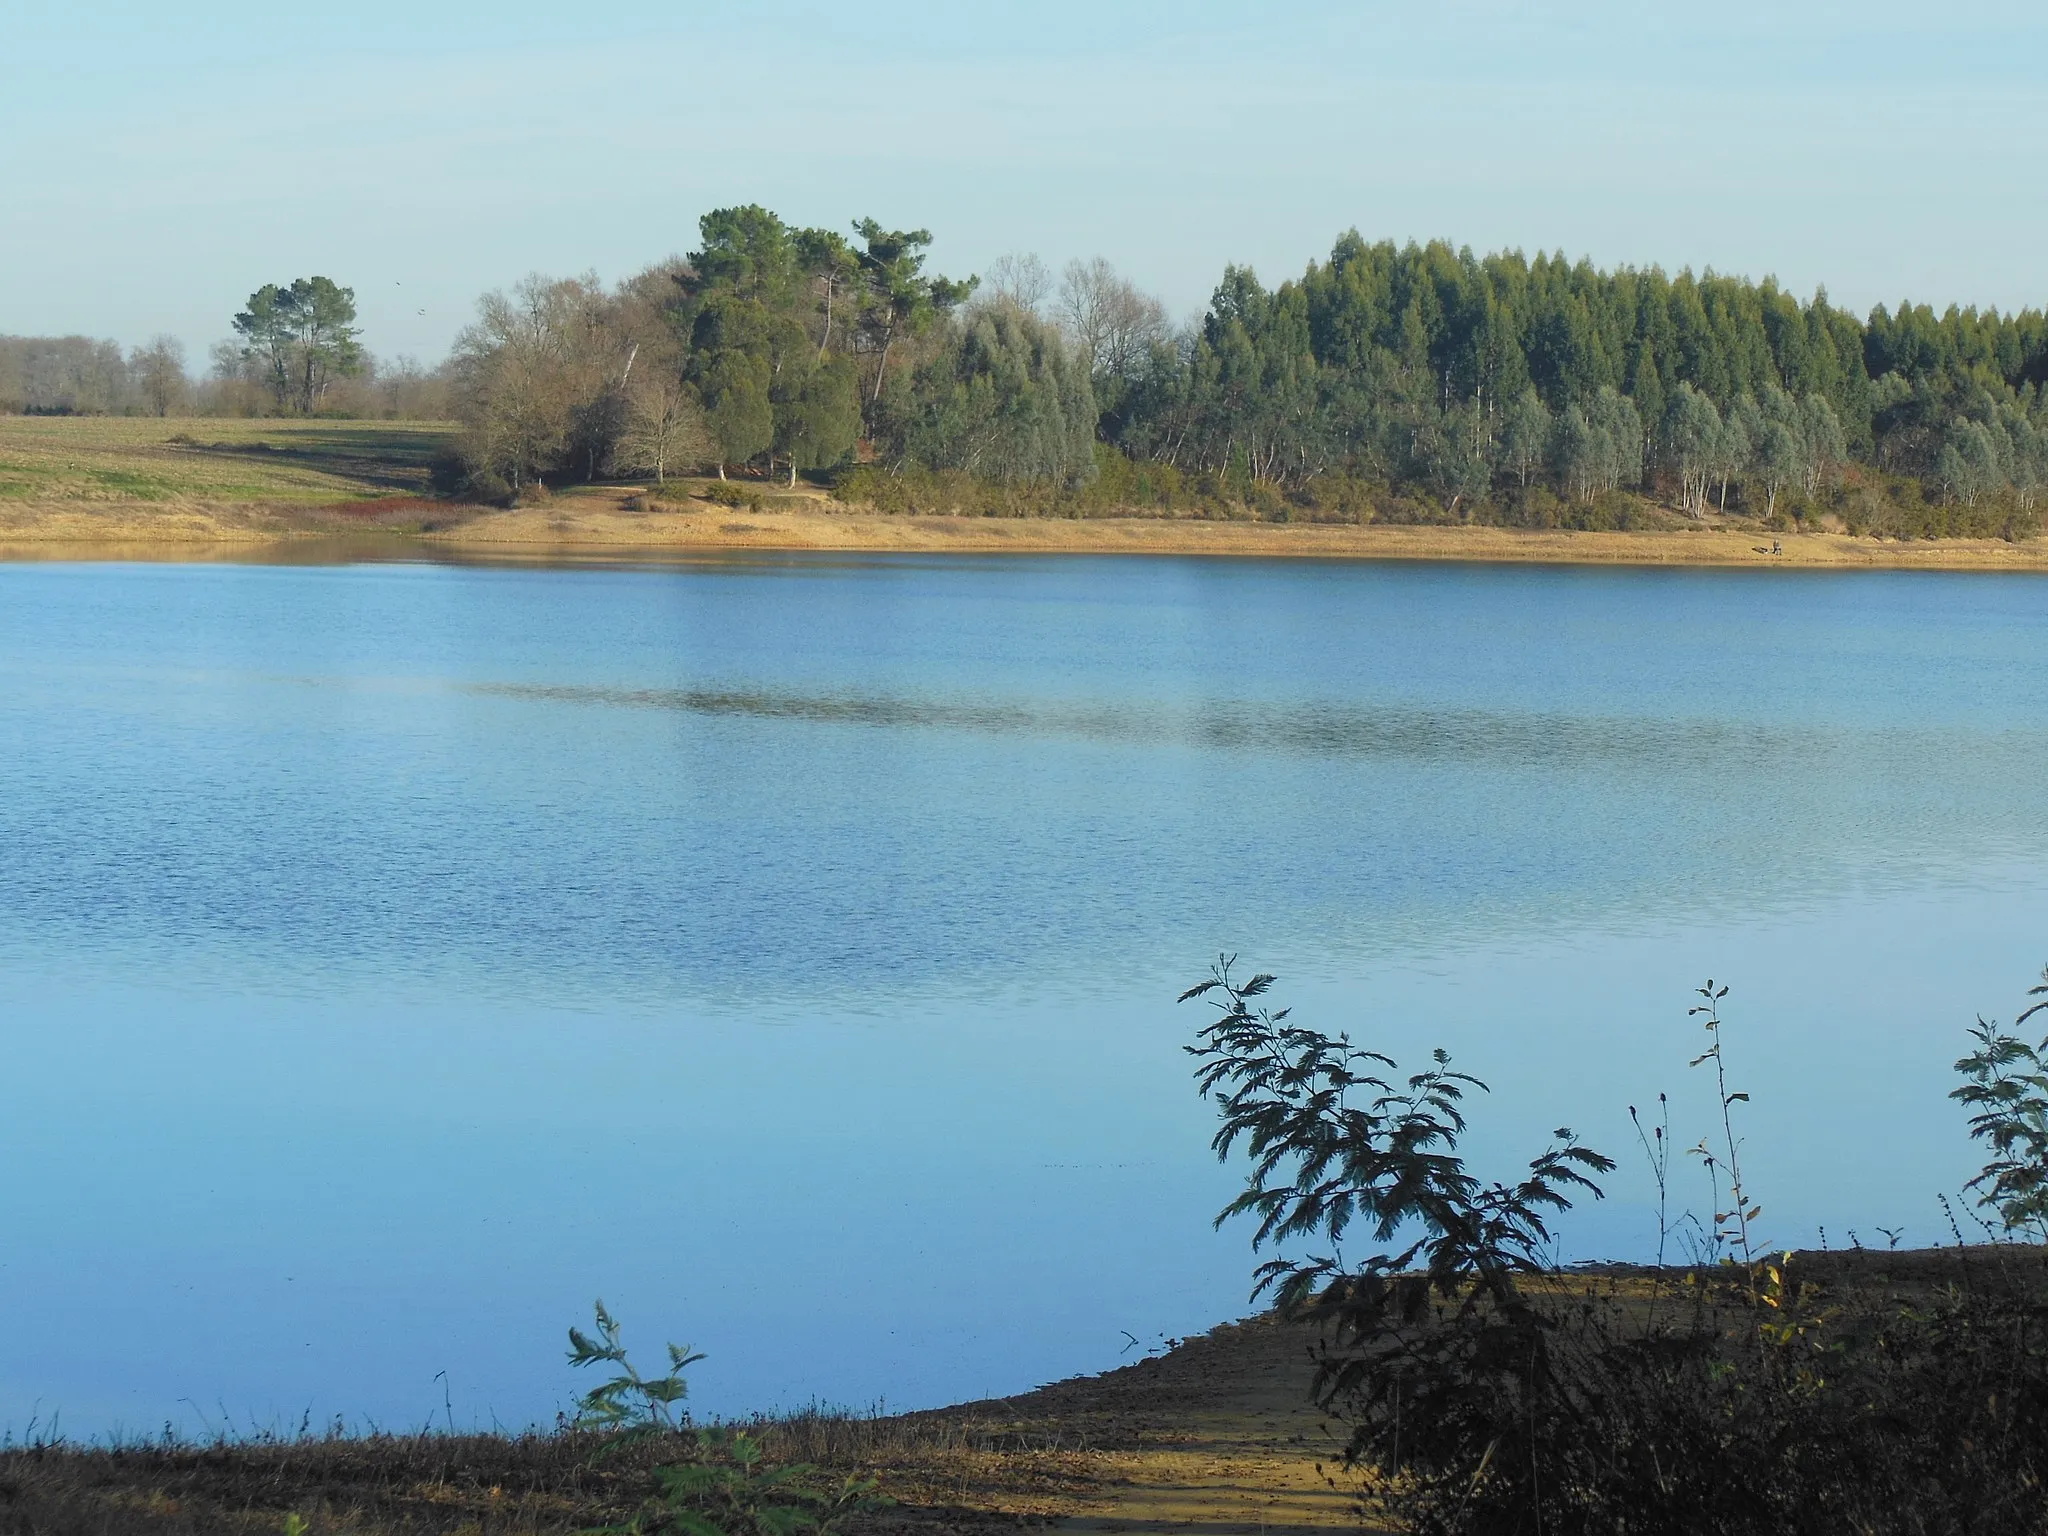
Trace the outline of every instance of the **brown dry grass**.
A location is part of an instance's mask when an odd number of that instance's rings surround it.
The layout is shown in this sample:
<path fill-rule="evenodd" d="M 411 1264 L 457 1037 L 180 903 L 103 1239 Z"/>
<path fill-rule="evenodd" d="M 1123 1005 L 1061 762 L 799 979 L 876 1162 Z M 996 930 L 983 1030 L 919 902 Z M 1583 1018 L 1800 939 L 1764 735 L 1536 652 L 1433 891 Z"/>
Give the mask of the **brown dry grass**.
<path fill-rule="evenodd" d="M 1351 1480 L 1339 1471 L 1345 1434 L 1309 1403 L 1316 1333 L 1266 1316 L 1219 1327 L 1155 1357 L 1008 1398 L 886 1418 L 811 1412 L 752 1422 L 771 1460 L 875 1476 L 896 1507 L 867 1521 L 851 1536 L 990 1536 L 1026 1525 L 1109 1532 L 1187 1532 L 1197 1536 L 1309 1536 L 1361 1525 Z M 678 1448 L 647 1443 L 614 1457 L 597 1457 L 594 1436 L 452 1436 L 428 1434 L 258 1444 L 17 1449 L 0 1453 L 0 1536 L 273 1536 L 296 1514 L 310 1536 L 553 1536 L 628 1516 L 646 1491 L 650 1469 Z M 1969 1279 L 1971 1265 L 1998 1265 L 2036 1288 L 2048 1277 L 2048 1249 L 1971 1250 L 1805 1254 L 1791 1260 L 1810 1306 L 1853 1294 L 1910 1302 Z M 1531 1292 L 1568 1307 L 1586 1294 L 1610 1298 L 1626 1317 L 1649 1307 L 1653 1281 L 1640 1269 L 1618 1266 L 1533 1282 Z M 1706 1305 L 1732 1328 L 1753 1326 L 1754 1315 L 1730 1289 L 1740 1276 L 1716 1271 Z M 1697 1293 L 1681 1271 L 1668 1271 L 1659 1289 L 1665 1307 Z"/>
<path fill-rule="evenodd" d="M 641 511 L 631 492 L 595 487 L 520 509 L 484 511 L 434 536 L 450 549 L 539 557 L 602 552 L 653 554 L 708 549 L 998 553 L 1126 553 L 1608 564 L 1984 569 L 2048 569 L 2048 539 L 2012 545 L 1998 540 L 1887 541 L 1830 534 L 1793 534 L 1774 536 L 1731 530 L 1612 532 L 1530 531 L 1498 528 L 1280 524 L 1149 518 L 1033 519 L 891 516 L 841 509 L 821 496 L 790 493 L 766 497 L 758 510 L 663 502 Z"/>
<path fill-rule="evenodd" d="M 758 1424 L 771 1459 L 873 1474 L 898 1507 L 869 1523 L 880 1532 L 991 1531 L 1052 1522 L 1083 1529 L 1309 1534 L 1357 1523 L 1349 1499 L 1321 1476 L 1338 1444 L 1307 1402 L 1309 1336 L 1264 1319 L 1219 1328 L 1164 1355 L 1013 1398 L 889 1418 L 804 1413 Z M 258 1445 L 19 1450 L 0 1455 L 0 1533 L 9 1536 L 174 1536 L 202 1532 L 273 1536 L 297 1513 L 311 1536 L 402 1532 L 454 1536 L 549 1536 L 624 1516 L 635 1506 L 652 1464 L 675 1451 L 649 1446 L 593 1463 L 590 1438 L 558 1435 L 454 1437 L 429 1434 Z"/>

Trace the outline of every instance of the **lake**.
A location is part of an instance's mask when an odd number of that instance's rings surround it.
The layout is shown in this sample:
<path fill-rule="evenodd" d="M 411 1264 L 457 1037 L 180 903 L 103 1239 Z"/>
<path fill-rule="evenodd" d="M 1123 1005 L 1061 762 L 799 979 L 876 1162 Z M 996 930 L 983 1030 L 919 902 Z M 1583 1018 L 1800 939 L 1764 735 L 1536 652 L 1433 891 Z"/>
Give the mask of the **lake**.
<path fill-rule="evenodd" d="M 0 1431 L 221 1430 L 548 1422 L 586 1384 L 562 1362 L 563 1333 L 602 1295 L 651 1361 L 668 1338 L 708 1352 L 692 1379 L 700 1414 L 822 1402 L 913 1408 L 1098 1370 L 1247 1310 L 1248 1234 L 1209 1221 L 1234 1190 L 1181 1050 L 1204 1016 L 1172 1000 L 1221 951 L 1275 973 L 1298 1016 L 1417 1063 L 1439 1042 L 1494 1089 L 1473 1111 L 1478 1167 L 1508 1176 L 1562 1123 L 1622 1161 L 1604 1200 L 1565 1219 L 1560 1257 L 1648 1257 L 1655 1216 L 1626 1111 L 1668 1091 L 1680 1146 L 1711 1128 L 1692 987 L 1725 980 L 1728 1057 L 1768 1241 L 1942 1240 L 1940 1207 L 1977 1165 L 1947 1092 L 1974 1016 L 2012 1017 L 2048 953 L 2048 585 L 2040 577 L 1149 559 L 784 557 L 616 567 L 0 565 L 0 1316 Z M 1678 1202 L 1709 1213 L 1698 1174 L 1678 1168 Z"/>

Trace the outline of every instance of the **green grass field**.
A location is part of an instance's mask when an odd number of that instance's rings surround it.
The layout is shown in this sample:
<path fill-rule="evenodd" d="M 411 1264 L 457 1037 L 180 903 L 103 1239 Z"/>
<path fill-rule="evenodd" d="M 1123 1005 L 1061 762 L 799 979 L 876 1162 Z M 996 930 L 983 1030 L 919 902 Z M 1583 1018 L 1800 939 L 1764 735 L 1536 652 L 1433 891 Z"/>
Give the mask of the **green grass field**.
<path fill-rule="evenodd" d="M 429 464 L 454 438 L 453 425 L 417 422 L 0 416 L 0 504 L 330 503 L 421 494 L 427 490 Z"/>

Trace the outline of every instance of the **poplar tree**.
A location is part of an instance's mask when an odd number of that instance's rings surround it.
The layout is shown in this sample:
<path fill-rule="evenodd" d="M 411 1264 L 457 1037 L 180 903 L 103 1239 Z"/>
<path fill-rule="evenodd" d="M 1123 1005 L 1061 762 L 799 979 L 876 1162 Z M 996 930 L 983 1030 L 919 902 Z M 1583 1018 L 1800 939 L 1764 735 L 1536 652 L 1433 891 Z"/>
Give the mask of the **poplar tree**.
<path fill-rule="evenodd" d="M 1775 516 L 1777 498 L 1787 484 L 1804 482 L 1810 462 L 1805 426 L 1799 406 L 1784 389 L 1768 385 L 1762 404 L 1763 429 L 1755 440 L 1754 472 L 1764 491 L 1767 516 Z"/>
<path fill-rule="evenodd" d="M 1804 490 L 1811 497 L 1825 484 L 1832 484 L 1847 453 L 1845 438 L 1839 418 L 1826 397 L 1818 393 L 1809 393 L 1799 404 L 1800 429 L 1805 453 Z"/>
<path fill-rule="evenodd" d="M 1679 480 L 1683 510 L 1695 517 L 1705 516 L 1709 485 L 1717 467 L 1724 429 L 1721 416 L 1709 397 L 1683 381 L 1673 390 L 1659 436 L 1664 463 Z"/>
<path fill-rule="evenodd" d="M 1507 412 L 1502 431 L 1502 463 L 1516 477 L 1518 485 L 1526 488 L 1532 475 L 1541 469 L 1549 450 L 1554 428 L 1553 419 L 1534 387 L 1526 386 Z"/>

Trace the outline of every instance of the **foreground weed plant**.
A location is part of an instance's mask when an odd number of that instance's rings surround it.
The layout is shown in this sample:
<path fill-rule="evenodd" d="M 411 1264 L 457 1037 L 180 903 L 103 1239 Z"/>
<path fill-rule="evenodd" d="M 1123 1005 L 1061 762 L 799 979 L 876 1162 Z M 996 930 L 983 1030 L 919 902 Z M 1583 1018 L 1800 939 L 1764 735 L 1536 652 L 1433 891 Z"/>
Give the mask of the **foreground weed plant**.
<path fill-rule="evenodd" d="M 614 1437 L 613 1444 L 625 1444 L 637 1439 L 678 1432 L 688 1425 L 688 1413 L 680 1408 L 687 1396 L 686 1369 L 706 1357 L 674 1342 L 667 1345 L 670 1369 L 664 1376 L 646 1377 L 632 1364 L 621 1342 L 619 1325 L 599 1298 L 594 1305 L 595 1338 L 572 1326 L 569 1330 L 569 1363 L 578 1368 L 609 1364 L 617 1373 L 579 1398 L 575 1427 L 603 1432 Z"/>
<path fill-rule="evenodd" d="M 2018 1026 L 2048 1008 L 2046 999 L 2021 1012 L 2011 1032 L 1980 1018 L 1971 1033 L 1979 1048 L 1955 1064 L 1966 1081 L 1950 1095 L 1976 1112 L 1969 1123 L 1972 1137 L 1988 1145 L 1994 1157 L 1968 1186 L 1979 1191 L 1979 1205 L 1996 1212 L 2008 1233 L 2024 1232 L 2037 1242 L 2048 1243 L 2048 1038 L 2032 1046 L 2016 1033 Z M 2028 995 L 2048 999 L 2048 970 L 2044 970 L 2042 981 Z"/>
<path fill-rule="evenodd" d="M 1362 1475 L 1368 1513 L 1419 1533 L 1666 1533 L 1718 1536 L 1810 1532 L 2048 1534 L 2048 1275 L 2038 1255 L 2000 1248 L 1959 1253 L 1909 1285 L 1844 1260 L 1820 1283 L 1782 1257 L 1759 1257 L 1753 1225 L 1762 1214 L 1744 1181 L 1724 1045 L 1723 988 L 1709 982 L 1693 1015 L 1706 1026 L 1721 1145 L 1695 1147 L 1715 1195 L 1706 1267 L 1627 1280 L 1559 1272 L 1551 1258 L 1550 1223 L 1613 1165 L 1562 1131 L 1513 1183 L 1489 1183 L 1465 1167 L 1465 1096 L 1484 1087 L 1437 1052 L 1430 1069 L 1399 1080 L 1388 1057 L 1301 1025 L 1266 1004 L 1272 976 L 1238 982 L 1223 959 L 1182 1000 L 1208 999 L 1219 1011 L 1192 1046 L 1198 1083 L 1222 1117 L 1212 1147 L 1225 1160 L 1241 1147 L 1251 1161 L 1245 1189 L 1218 1217 L 1255 1216 L 1254 1249 L 1295 1243 L 1323 1251 L 1261 1263 L 1254 1291 L 1323 1330 L 1313 1389 L 1317 1404 L 1350 1428 L 1345 1464 Z M 2026 1221 L 2043 1157 L 2041 1051 L 1981 1033 L 1979 1054 L 1960 1065 L 1979 1095 L 1977 1131 L 2000 1153 L 1983 1186 Z M 1663 1199 L 1670 1147 L 1662 1116 L 1642 1137 Z"/>
<path fill-rule="evenodd" d="M 848 1518 L 886 1506 L 874 1480 L 848 1476 L 835 1483 L 811 1463 L 768 1466 L 760 1439 L 745 1431 L 714 1427 L 692 1429 L 682 1404 L 687 1396 L 686 1370 L 706 1357 L 682 1345 L 668 1344 L 669 1371 L 650 1378 L 635 1367 L 622 1344 L 620 1325 L 599 1299 L 594 1308 L 595 1335 L 571 1326 L 569 1360 L 575 1367 L 611 1366 L 615 1373 L 581 1398 L 573 1427 L 602 1433 L 600 1456 L 609 1456 L 644 1439 L 679 1439 L 688 1459 L 654 1468 L 655 1490 L 628 1521 L 594 1529 L 590 1536 L 659 1536 L 827 1536 Z"/>
<path fill-rule="evenodd" d="M 802 1463 L 769 1468 L 764 1462 L 761 1441 L 745 1431 L 706 1428 L 697 1430 L 694 1460 L 655 1469 L 657 1491 L 636 1515 L 623 1524 L 606 1527 L 592 1536 L 651 1536 L 671 1532 L 684 1536 L 830 1536 L 849 1518 L 886 1507 L 889 1501 L 877 1494 L 873 1478 L 846 1477 L 834 1482 L 814 1465 Z"/>
<path fill-rule="evenodd" d="M 1220 1013 L 1193 1047 L 1200 1090 L 1214 1097 L 1224 1122 L 1211 1143 L 1221 1161 L 1242 1141 L 1254 1165 L 1246 1188 L 1216 1219 L 1257 1215 L 1254 1248 L 1302 1237 L 1325 1237 L 1332 1252 L 1304 1260 L 1276 1258 L 1260 1266 L 1256 1295 L 1271 1290 L 1282 1307 L 1334 1309 L 1331 1314 L 1352 1317 L 1358 1307 L 1409 1307 L 1419 1260 L 1429 1288 L 1446 1295 L 1471 1280 L 1498 1306 L 1515 1305 L 1511 1275 L 1545 1269 L 1542 1254 L 1551 1240 L 1546 1215 L 1569 1208 L 1573 1192 L 1601 1193 L 1588 1175 L 1611 1170 L 1612 1160 L 1576 1144 L 1567 1127 L 1515 1185 L 1487 1184 L 1469 1172 L 1458 1154 L 1465 1092 L 1487 1085 L 1450 1067 L 1448 1055 L 1439 1049 L 1430 1068 L 1395 1086 L 1391 1058 L 1286 1022 L 1289 1011 L 1252 1007 L 1276 978 L 1262 974 L 1234 983 L 1228 961 L 1219 961 L 1211 977 L 1182 994 L 1180 1001 L 1212 996 Z M 1348 1267 L 1341 1247 L 1354 1222 L 1362 1223 L 1381 1250 Z"/>

